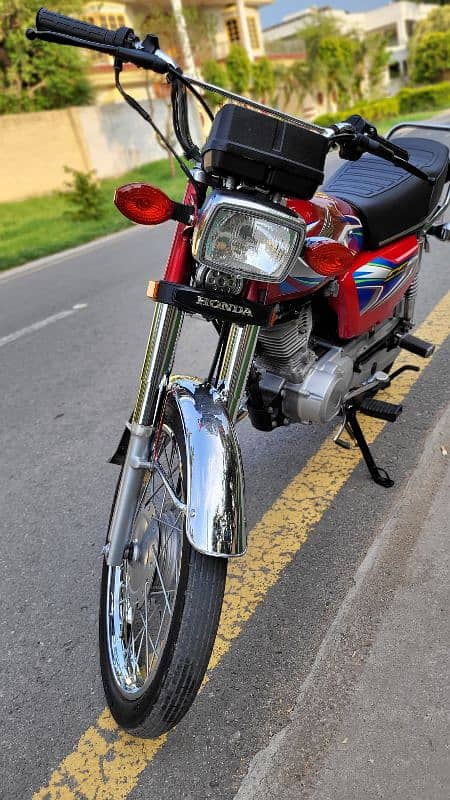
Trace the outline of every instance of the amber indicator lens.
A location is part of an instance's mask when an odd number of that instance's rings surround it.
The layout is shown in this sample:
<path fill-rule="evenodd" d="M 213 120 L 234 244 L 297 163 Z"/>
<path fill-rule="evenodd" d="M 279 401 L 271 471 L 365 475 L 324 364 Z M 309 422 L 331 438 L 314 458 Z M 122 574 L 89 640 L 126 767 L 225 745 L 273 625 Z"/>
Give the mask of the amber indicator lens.
<path fill-rule="evenodd" d="M 147 225 L 155 225 L 166 221 L 172 218 L 176 204 L 160 190 L 147 184 L 141 183 L 132 183 L 121 186 L 115 191 L 114 202 L 119 211 L 126 217 L 136 223 Z"/>
<path fill-rule="evenodd" d="M 303 257 L 306 262 L 315 272 L 328 277 L 333 277 L 344 273 L 353 268 L 354 260 L 354 255 L 345 245 L 329 240 L 323 240 L 309 241 L 304 249 Z"/>

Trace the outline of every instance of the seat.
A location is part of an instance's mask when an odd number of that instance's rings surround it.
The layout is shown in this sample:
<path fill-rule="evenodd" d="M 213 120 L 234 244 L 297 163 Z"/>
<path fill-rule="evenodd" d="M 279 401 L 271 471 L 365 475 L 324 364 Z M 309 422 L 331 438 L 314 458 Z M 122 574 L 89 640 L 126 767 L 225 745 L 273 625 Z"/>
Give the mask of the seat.
<path fill-rule="evenodd" d="M 365 243 L 366 247 L 375 249 L 406 234 L 420 229 L 421 225 L 437 205 L 445 183 L 449 176 L 449 149 L 439 142 L 430 139 L 410 137 L 395 138 L 395 143 L 409 151 L 411 163 L 436 178 L 435 184 L 430 184 L 412 175 L 401 168 L 370 154 L 364 154 L 358 161 L 345 163 L 324 185 L 321 191 L 346 201 L 353 206 L 360 217 L 365 231 Z"/>

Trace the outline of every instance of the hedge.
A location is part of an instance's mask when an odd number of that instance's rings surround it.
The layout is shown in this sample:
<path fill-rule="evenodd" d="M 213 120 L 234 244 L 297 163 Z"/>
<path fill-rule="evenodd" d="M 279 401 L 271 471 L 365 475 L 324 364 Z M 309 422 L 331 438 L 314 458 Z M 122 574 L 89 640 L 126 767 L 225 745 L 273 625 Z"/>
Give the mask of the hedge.
<path fill-rule="evenodd" d="M 342 121 L 352 114 L 358 114 L 373 122 L 378 122 L 390 117 L 394 117 L 403 114 L 419 111 L 433 110 L 450 106 L 450 82 L 442 82 L 434 85 L 401 89 L 395 96 L 357 105 L 349 109 L 321 115 L 316 118 L 315 122 L 326 127 L 336 122 Z"/>
<path fill-rule="evenodd" d="M 450 82 L 443 82 L 436 84 L 413 88 L 405 88 L 400 90 L 397 96 L 399 101 L 399 113 L 409 113 L 417 111 L 438 109 L 450 105 Z"/>
<path fill-rule="evenodd" d="M 399 115 L 399 105 L 398 96 L 389 98 L 384 98 L 380 100 L 358 104 L 350 109 L 328 114 L 323 114 L 316 118 L 315 122 L 326 127 L 332 124 L 343 120 L 353 114 L 358 114 L 374 122 L 380 121 L 387 117 Z"/>

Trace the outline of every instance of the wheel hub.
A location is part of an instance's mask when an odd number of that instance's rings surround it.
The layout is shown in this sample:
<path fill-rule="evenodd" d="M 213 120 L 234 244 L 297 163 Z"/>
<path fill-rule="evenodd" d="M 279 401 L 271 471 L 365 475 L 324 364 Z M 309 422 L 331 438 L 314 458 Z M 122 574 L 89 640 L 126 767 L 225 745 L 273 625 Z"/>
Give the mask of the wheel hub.
<path fill-rule="evenodd" d="M 155 510 L 152 505 L 141 509 L 136 519 L 133 534 L 133 538 L 129 550 L 127 566 L 129 599 L 131 606 L 137 605 L 141 607 L 145 601 L 145 595 L 154 580 L 156 569 L 156 562 L 160 541 L 160 529 L 159 522 L 155 515 Z"/>

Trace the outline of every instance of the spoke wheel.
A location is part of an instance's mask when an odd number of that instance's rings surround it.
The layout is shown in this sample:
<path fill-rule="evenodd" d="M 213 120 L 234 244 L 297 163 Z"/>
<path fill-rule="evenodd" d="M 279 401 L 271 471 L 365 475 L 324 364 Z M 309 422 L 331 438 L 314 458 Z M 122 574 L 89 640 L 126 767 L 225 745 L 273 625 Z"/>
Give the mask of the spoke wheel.
<path fill-rule="evenodd" d="M 134 522 L 132 539 L 127 551 L 127 556 L 120 567 L 110 569 L 108 576 L 108 615 L 107 620 L 109 655 L 115 679 L 118 687 L 125 697 L 139 697 L 149 686 L 164 648 L 173 613 L 179 580 L 183 539 L 183 525 L 182 512 L 176 508 L 158 472 L 154 470 L 145 474 L 144 487 Z M 157 462 L 167 477 L 174 493 L 180 498 L 181 484 L 181 460 L 174 433 L 164 425 L 159 438 Z"/>
<path fill-rule="evenodd" d="M 131 732 L 141 736 L 156 736 L 172 727 L 187 711 L 195 697 L 206 669 L 218 624 L 226 574 L 226 560 L 205 556 L 192 549 L 186 538 L 184 530 L 184 514 L 176 503 L 176 498 L 184 503 L 185 445 L 181 423 L 174 404 L 169 399 L 153 455 L 158 468 L 145 472 L 141 494 L 135 512 L 131 539 L 120 567 L 109 567 L 104 563 L 100 603 L 100 653 L 103 683 L 109 706 L 117 722 Z M 161 476 L 162 471 L 170 486 L 170 492 Z"/>

